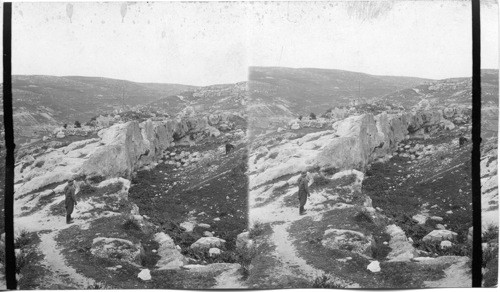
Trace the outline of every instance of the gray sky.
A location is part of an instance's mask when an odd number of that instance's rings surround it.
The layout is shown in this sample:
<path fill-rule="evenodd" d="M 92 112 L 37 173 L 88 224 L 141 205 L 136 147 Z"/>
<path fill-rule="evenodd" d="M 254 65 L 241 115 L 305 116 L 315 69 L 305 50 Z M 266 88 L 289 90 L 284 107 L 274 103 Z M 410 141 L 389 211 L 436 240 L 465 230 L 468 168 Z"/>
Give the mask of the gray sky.
<path fill-rule="evenodd" d="M 204 3 L 168 2 L 124 4 L 120 2 L 104 3 L 52 3 L 15 3 L 13 11 L 13 74 L 77 75 L 108 77 L 143 82 L 158 82 L 203 85 L 238 82 L 247 79 L 247 66 L 311 67 L 341 69 L 383 75 L 395 75 L 440 78 L 471 76 L 471 9 L 468 1 L 401 1 L 351 2 L 213 2 Z M 482 5 L 482 68 L 498 68 L 498 4 Z"/>

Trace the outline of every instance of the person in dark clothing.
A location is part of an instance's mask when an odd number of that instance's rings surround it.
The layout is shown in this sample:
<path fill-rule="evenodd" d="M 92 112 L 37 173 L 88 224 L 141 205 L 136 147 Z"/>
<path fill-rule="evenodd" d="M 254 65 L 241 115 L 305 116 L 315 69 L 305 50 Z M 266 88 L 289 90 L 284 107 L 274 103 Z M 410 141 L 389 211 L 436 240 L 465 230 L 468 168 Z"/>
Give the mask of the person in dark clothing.
<path fill-rule="evenodd" d="M 69 224 L 73 222 L 71 216 L 75 207 L 77 203 L 75 195 L 75 191 L 74 180 L 70 180 L 64 190 L 65 198 L 66 218 L 66 223 Z"/>
<path fill-rule="evenodd" d="M 228 143 L 227 142 L 225 146 L 226 150 L 226 155 L 232 150 L 236 147 L 232 144 Z"/>
<path fill-rule="evenodd" d="M 307 199 L 310 195 L 309 188 L 308 190 L 308 186 L 307 171 L 306 173 L 305 171 L 301 173 L 301 177 L 299 177 L 298 182 L 298 186 L 299 188 L 298 193 L 299 205 L 300 203 L 299 210 L 299 214 L 302 215 L 306 212 L 304 207 L 306 203 Z"/>

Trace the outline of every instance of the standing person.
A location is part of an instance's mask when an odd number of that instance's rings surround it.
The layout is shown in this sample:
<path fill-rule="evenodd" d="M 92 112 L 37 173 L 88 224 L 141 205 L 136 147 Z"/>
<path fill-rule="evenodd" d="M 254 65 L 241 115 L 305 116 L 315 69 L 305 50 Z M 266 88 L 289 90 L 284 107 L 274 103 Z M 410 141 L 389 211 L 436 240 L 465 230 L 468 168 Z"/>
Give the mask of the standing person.
<path fill-rule="evenodd" d="M 74 180 L 70 180 L 64 190 L 65 198 L 66 218 L 66 223 L 69 224 L 73 222 L 71 216 L 72 212 L 73 214 L 74 207 L 77 203 L 75 195 L 75 191 Z"/>
<path fill-rule="evenodd" d="M 305 211 L 304 205 L 306 204 L 307 199 L 310 195 L 309 189 L 308 188 L 308 184 L 307 173 L 308 172 L 304 171 L 301 173 L 301 177 L 299 177 L 298 182 L 298 186 L 299 188 L 298 193 L 299 203 L 300 205 L 299 210 L 299 214 L 302 215 L 306 212 Z"/>

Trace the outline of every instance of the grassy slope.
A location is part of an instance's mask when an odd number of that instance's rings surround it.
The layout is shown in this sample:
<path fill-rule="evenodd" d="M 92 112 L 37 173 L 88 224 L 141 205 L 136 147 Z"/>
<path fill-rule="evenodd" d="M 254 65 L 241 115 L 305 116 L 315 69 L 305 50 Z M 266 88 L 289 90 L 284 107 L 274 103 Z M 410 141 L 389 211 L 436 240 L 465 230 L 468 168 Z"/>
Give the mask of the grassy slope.
<path fill-rule="evenodd" d="M 153 170 L 139 172 L 133 181 L 133 185 L 130 190 L 129 198 L 138 205 L 141 213 L 151 217 L 151 221 L 157 225 L 162 226 L 174 239 L 183 248 L 187 247 L 200 236 L 190 237 L 184 236 L 178 225 L 188 219 L 190 211 L 199 223 L 209 223 L 216 236 L 227 240 L 228 250 L 234 246 L 235 236 L 247 228 L 247 196 L 248 180 L 245 174 L 247 164 L 246 160 L 247 150 L 245 146 L 240 146 L 228 155 L 204 165 L 198 164 L 183 170 L 175 169 L 172 165 L 160 164 Z M 176 147 L 177 150 L 200 151 L 216 148 L 223 145 L 221 139 L 212 139 L 214 140 L 192 147 Z M 214 221 L 215 218 L 220 218 L 220 221 Z"/>

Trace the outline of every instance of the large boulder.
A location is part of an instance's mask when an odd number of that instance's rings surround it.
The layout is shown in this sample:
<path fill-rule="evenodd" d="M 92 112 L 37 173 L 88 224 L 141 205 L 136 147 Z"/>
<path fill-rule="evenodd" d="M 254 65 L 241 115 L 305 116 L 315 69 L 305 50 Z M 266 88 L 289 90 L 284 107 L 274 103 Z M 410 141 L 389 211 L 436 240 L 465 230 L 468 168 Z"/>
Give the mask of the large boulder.
<path fill-rule="evenodd" d="M 159 270 L 177 269 L 185 265 L 187 262 L 186 258 L 184 257 L 176 247 L 174 242 L 171 237 L 163 232 L 159 233 L 155 234 L 154 239 L 159 245 L 158 249 L 157 254 L 160 258 L 156 265 Z"/>
<path fill-rule="evenodd" d="M 141 253 L 144 252 L 140 244 L 135 244 L 128 240 L 117 238 L 112 238 L 98 237 L 94 238 L 90 252 L 96 257 L 105 258 L 116 259 L 140 265 L 141 261 Z"/>
<path fill-rule="evenodd" d="M 425 242 L 438 243 L 444 240 L 455 240 L 458 234 L 454 232 L 447 230 L 434 230 L 428 234 L 421 239 Z"/>
<path fill-rule="evenodd" d="M 390 261 L 407 261 L 417 256 L 417 252 L 411 243 L 406 236 L 405 232 L 398 226 L 393 224 L 386 227 L 386 232 L 391 238 L 389 242 L 389 246 L 391 250 L 387 256 Z"/>
<path fill-rule="evenodd" d="M 373 240 L 371 236 L 366 236 L 362 233 L 357 231 L 350 230 L 336 229 L 329 229 L 325 230 L 321 244 L 325 247 L 329 249 L 348 250 L 355 253 L 371 256 L 371 250 L 372 240 Z"/>
<path fill-rule="evenodd" d="M 219 248 L 224 247 L 226 241 L 222 239 L 215 237 L 202 237 L 199 239 L 190 246 L 192 250 L 208 250 L 213 247 L 215 247 Z"/>

